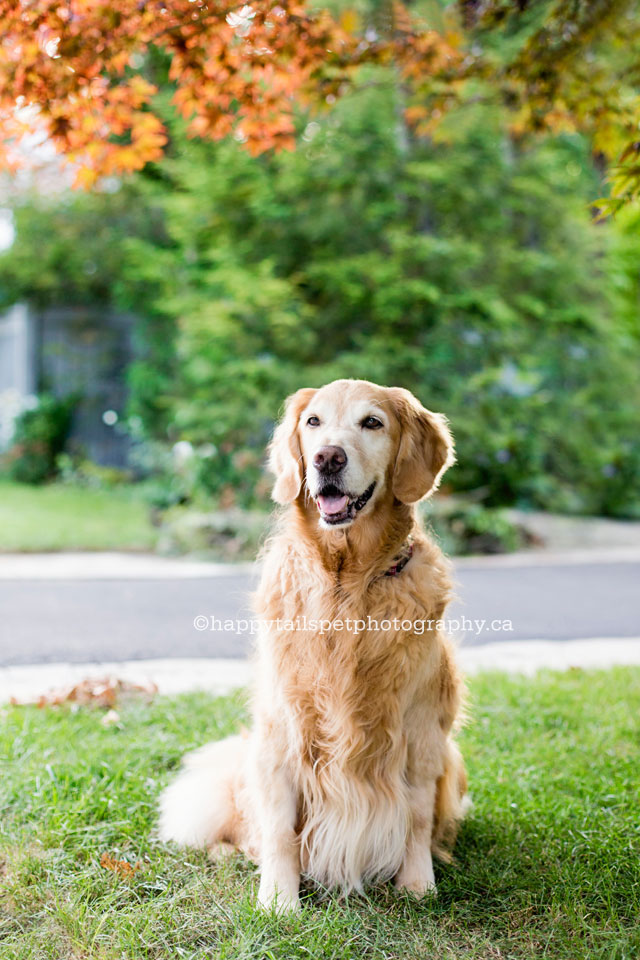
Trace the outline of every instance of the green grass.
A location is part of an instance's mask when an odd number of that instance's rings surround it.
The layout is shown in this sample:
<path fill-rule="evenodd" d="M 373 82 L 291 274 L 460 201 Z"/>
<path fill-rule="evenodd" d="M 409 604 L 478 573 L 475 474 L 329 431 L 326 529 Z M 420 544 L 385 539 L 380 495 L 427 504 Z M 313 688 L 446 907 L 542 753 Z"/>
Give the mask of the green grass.
<path fill-rule="evenodd" d="M 417 902 L 386 885 L 344 902 L 308 891 L 305 909 L 296 918 L 280 919 L 253 911 L 257 872 L 239 856 L 219 867 L 209 863 L 202 853 L 163 846 L 153 836 L 156 797 L 188 747 L 233 731 L 246 717 L 241 697 L 213 700 L 202 694 L 122 707 L 120 725 L 104 728 L 98 710 L 8 708 L 0 731 L 0 954 L 4 960 L 136 960 L 140 958 L 233 958 L 237 960 L 368 960 L 388 958 L 455 960 L 525 958 L 636 960 L 640 952 L 640 824 L 639 812 L 640 670 L 618 669 L 607 672 L 546 673 L 534 680 L 493 675 L 472 682 L 472 721 L 462 738 L 475 806 L 461 832 L 454 865 L 437 867 L 438 899 Z M 99 865 L 103 851 L 143 866 L 128 880 Z"/>
<path fill-rule="evenodd" d="M 12 552 L 21 551 L 28 552 L 70 550 L 142 550 L 153 549 L 157 535 L 149 520 L 149 510 L 136 487 L 116 486 L 108 490 L 85 488 L 55 483 L 39 486 L 20 484 L 1 479 L 0 484 L 0 551 Z"/>

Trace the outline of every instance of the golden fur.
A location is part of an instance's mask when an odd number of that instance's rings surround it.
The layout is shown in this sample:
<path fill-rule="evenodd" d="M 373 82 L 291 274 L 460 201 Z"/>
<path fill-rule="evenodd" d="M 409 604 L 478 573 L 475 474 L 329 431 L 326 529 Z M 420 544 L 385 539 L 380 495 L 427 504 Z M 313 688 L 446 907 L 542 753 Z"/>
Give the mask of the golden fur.
<path fill-rule="evenodd" d="M 338 381 L 319 390 L 304 389 L 291 396 L 270 448 L 270 462 L 275 475 L 274 500 L 287 505 L 263 554 L 263 573 L 254 604 L 262 625 L 257 649 L 252 731 L 246 736 L 211 744 L 187 758 L 183 772 L 161 798 L 161 836 L 187 844 L 207 846 L 214 855 L 238 848 L 261 864 L 260 905 L 296 909 L 301 873 L 325 886 L 359 890 L 365 881 L 395 877 L 396 884 L 419 895 L 435 890 L 431 852 L 446 858 L 463 812 L 466 783 L 463 761 L 451 733 L 460 717 L 463 686 L 449 639 L 435 628 L 417 632 L 413 623 L 441 620 L 451 592 L 450 565 L 419 525 L 414 504 L 434 489 L 454 455 L 445 418 L 424 409 L 408 391 L 357 381 Z M 314 468 L 314 452 L 327 443 L 338 444 L 349 455 L 344 474 L 357 497 L 375 480 L 374 494 L 354 519 L 334 528 L 324 522 L 315 501 L 322 479 Z M 409 540 L 413 542 L 412 557 L 397 576 L 384 576 Z M 369 414 L 382 421 L 375 431 L 362 426 Z M 389 618 L 398 622 L 392 630 L 379 625 Z"/>

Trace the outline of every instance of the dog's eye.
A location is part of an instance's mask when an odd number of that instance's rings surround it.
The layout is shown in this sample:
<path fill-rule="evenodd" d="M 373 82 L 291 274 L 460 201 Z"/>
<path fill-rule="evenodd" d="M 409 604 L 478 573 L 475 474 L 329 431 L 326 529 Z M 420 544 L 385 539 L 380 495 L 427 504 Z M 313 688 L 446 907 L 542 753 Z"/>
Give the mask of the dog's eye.
<path fill-rule="evenodd" d="M 307 422 L 307 426 L 314 427 L 316 427 L 320 425 L 320 421 L 318 417 L 316 416 L 312 416 L 308 418 Z"/>
<path fill-rule="evenodd" d="M 369 416 L 363 420 L 361 426 L 365 429 L 375 430 L 383 427 L 383 424 L 381 420 L 373 416 Z"/>

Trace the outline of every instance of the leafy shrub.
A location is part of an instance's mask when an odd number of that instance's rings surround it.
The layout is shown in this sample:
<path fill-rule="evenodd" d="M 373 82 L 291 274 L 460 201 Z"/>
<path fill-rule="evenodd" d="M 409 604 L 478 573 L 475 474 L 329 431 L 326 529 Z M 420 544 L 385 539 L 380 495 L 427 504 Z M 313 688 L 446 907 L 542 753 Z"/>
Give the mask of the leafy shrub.
<path fill-rule="evenodd" d="M 266 496 L 262 465 L 265 447 L 286 394 L 301 386 L 316 386 L 338 377 L 357 377 L 408 387 L 428 406 L 448 414 L 457 443 L 458 463 L 446 479 L 457 492 L 479 491 L 486 506 L 514 505 L 568 512 L 634 516 L 640 508 L 639 384 L 640 338 L 630 310 L 612 296 L 610 233 L 615 227 L 589 223 L 588 201 L 601 190 L 583 141 L 567 135 L 517 145 L 509 138 L 501 112 L 495 108 L 473 107 L 441 129 L 441 142 L 399 137 L 395 94 L 371 87 L 314 124 L 315 135 L 294 154 L 254 161 L 231 143 L 212 145 L 175 140 L 175 154 L 165 167 L 176 188 L 163 202 L 176 272 L 167 271 L 168 253 L 136 240 L 135 271 L 143 260 L 151 288 L 161 291 L 157 308 L 176 317 L 176 377 L 164 393 L 146 391 L 171 417 L 170 437 L 217 449 L 197 475 L 201 488 L 228 506 L 261 504 Z"/>
<path fill-rule="evenodd" d="M 54 476 L 56 472 L 56 460 L 63 450 L 70 429 L 74 407 L 78 397 L 72 396 L 60 399 L 48 394 L 40 394 L 37 406 L 20 414 L 15 423 L 13 444 L 7 456 L 8 472 L 15 481 L 39 485 Z"/>
<path fill-rule="evenodd" d="M 586 143 L 576 134 L 513 139 L 502 111 L 481 95 L 439 126 L 437 141 L 402 130 L 402 96 L 389 75 L 366 75 L 361 89 L 309 126 L 296 153 L 252 158 L 233 141 L 213 144 L 186 139 L 179 120 L 171 120 L 171 153 L 114 194 L 63 202 L 58 209 L 18 210 L 18 244 L 0 259 L 0 285 L 13 297 L 34 291 L 39 301 L 102 297 L 137 314 L 137 359 L 129 372 L 130 410 L 143 424 L 142 455 L 157 448 L 156 463 L 143 468 L 154 510 L 212 497 L 222 507 L 260 507 L 269 499 L 263 452 L 285 397 L 299 386 L 316 386 L 336 377 L 359 377 L 410 388 L 426 405 L 450 417 L 459 458 L 446 481 L 456 493 L 474 493 L 490 510 L 504 505 L 621 517 L 640 516 L 640 329 L 638 323 L 638 210 L 626 212 L 614 223 L 594 224 L 587 204 L 603 191 Z M 79 262 L 95 222 L 102 224 L 96 248 L 99 271 L 79 276 Z M 177 465 L 172 451 L 176 443 L 189 443 L 195 452 L 189 463 Z"/>
<path fill-rule="evenodd" d="M 507 510 L 499 508 L 487 508 L 478 503 L 467 501 L 458 497 L 447 498 L 438 497 L 422 504 L 420 510 L 426 525 L 439 541 L 446 553 L 453 555 L 482 554 L 494 554 L 511 552 L 531 545 L 531 536 L 521 527 L 510 519 Z"/>
<path fill-rule="evenodd" d="M 203 558 L 226 562 L 254 560 L 269 526 L 269 514 L 259 511 L 231 509 L 211 512 L 203 512 L 185 507 L 175 506 L 163 514 L 158 546 L 158 551 L 168 554 L 189 554 Z"/>
<path fill-rule="evenodd" d="M 176 505 L 163 512 L 159 520 L 160 532 L 158 546 L 160 552 L 170 554 L 191 554 L 204 558 L 229 562 L 254 559 L 269 529 L 270 515 L 266 511 L 230 509 L 211 511 L 200 510 L 188 505 Z M 510 519 L 505 509 L 490 508 L 458 498 L 439 498 L 422 506 L 421 511 L 426 524 L 449 555 L 507 553 L 531 545 L 531 537 L 524 529 Z"/>
<path fill-rule="evenodd" d="M 110 466 L 100 465 L 88 459 L 77 459 L 66 453 L 60 453 L 56 459 L 56 467 L 60 480 L 65 484 L 98 489 L 109 489 L 130 482 L 133 476 L 130 471 Z"/>

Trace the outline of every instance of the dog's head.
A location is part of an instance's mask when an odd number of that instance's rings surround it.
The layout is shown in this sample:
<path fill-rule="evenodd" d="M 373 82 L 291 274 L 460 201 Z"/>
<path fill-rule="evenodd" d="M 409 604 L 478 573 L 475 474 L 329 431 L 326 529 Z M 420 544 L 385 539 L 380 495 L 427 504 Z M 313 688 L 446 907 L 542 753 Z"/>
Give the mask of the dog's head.
<path fill-rule="evenodd" d="M 320 525 L 327 529 L 347 527 L 372 510 L 379 499 L 386 496 L 406 504 L 413 503 L 433 492 L 445 470 L 454 461 L 452 440 L 444 416 L 425 409 L 410 392 L 401 388 L 385 388 L 366 381 L 338 380 L 319 389 L 303 388 L 288 398 L 283 419 L 276 429 L 270 449 L 270 467 L 277 477 L 272 497 L 280 504 L 294 502 L 304 490 L 316 502 Z"/>

